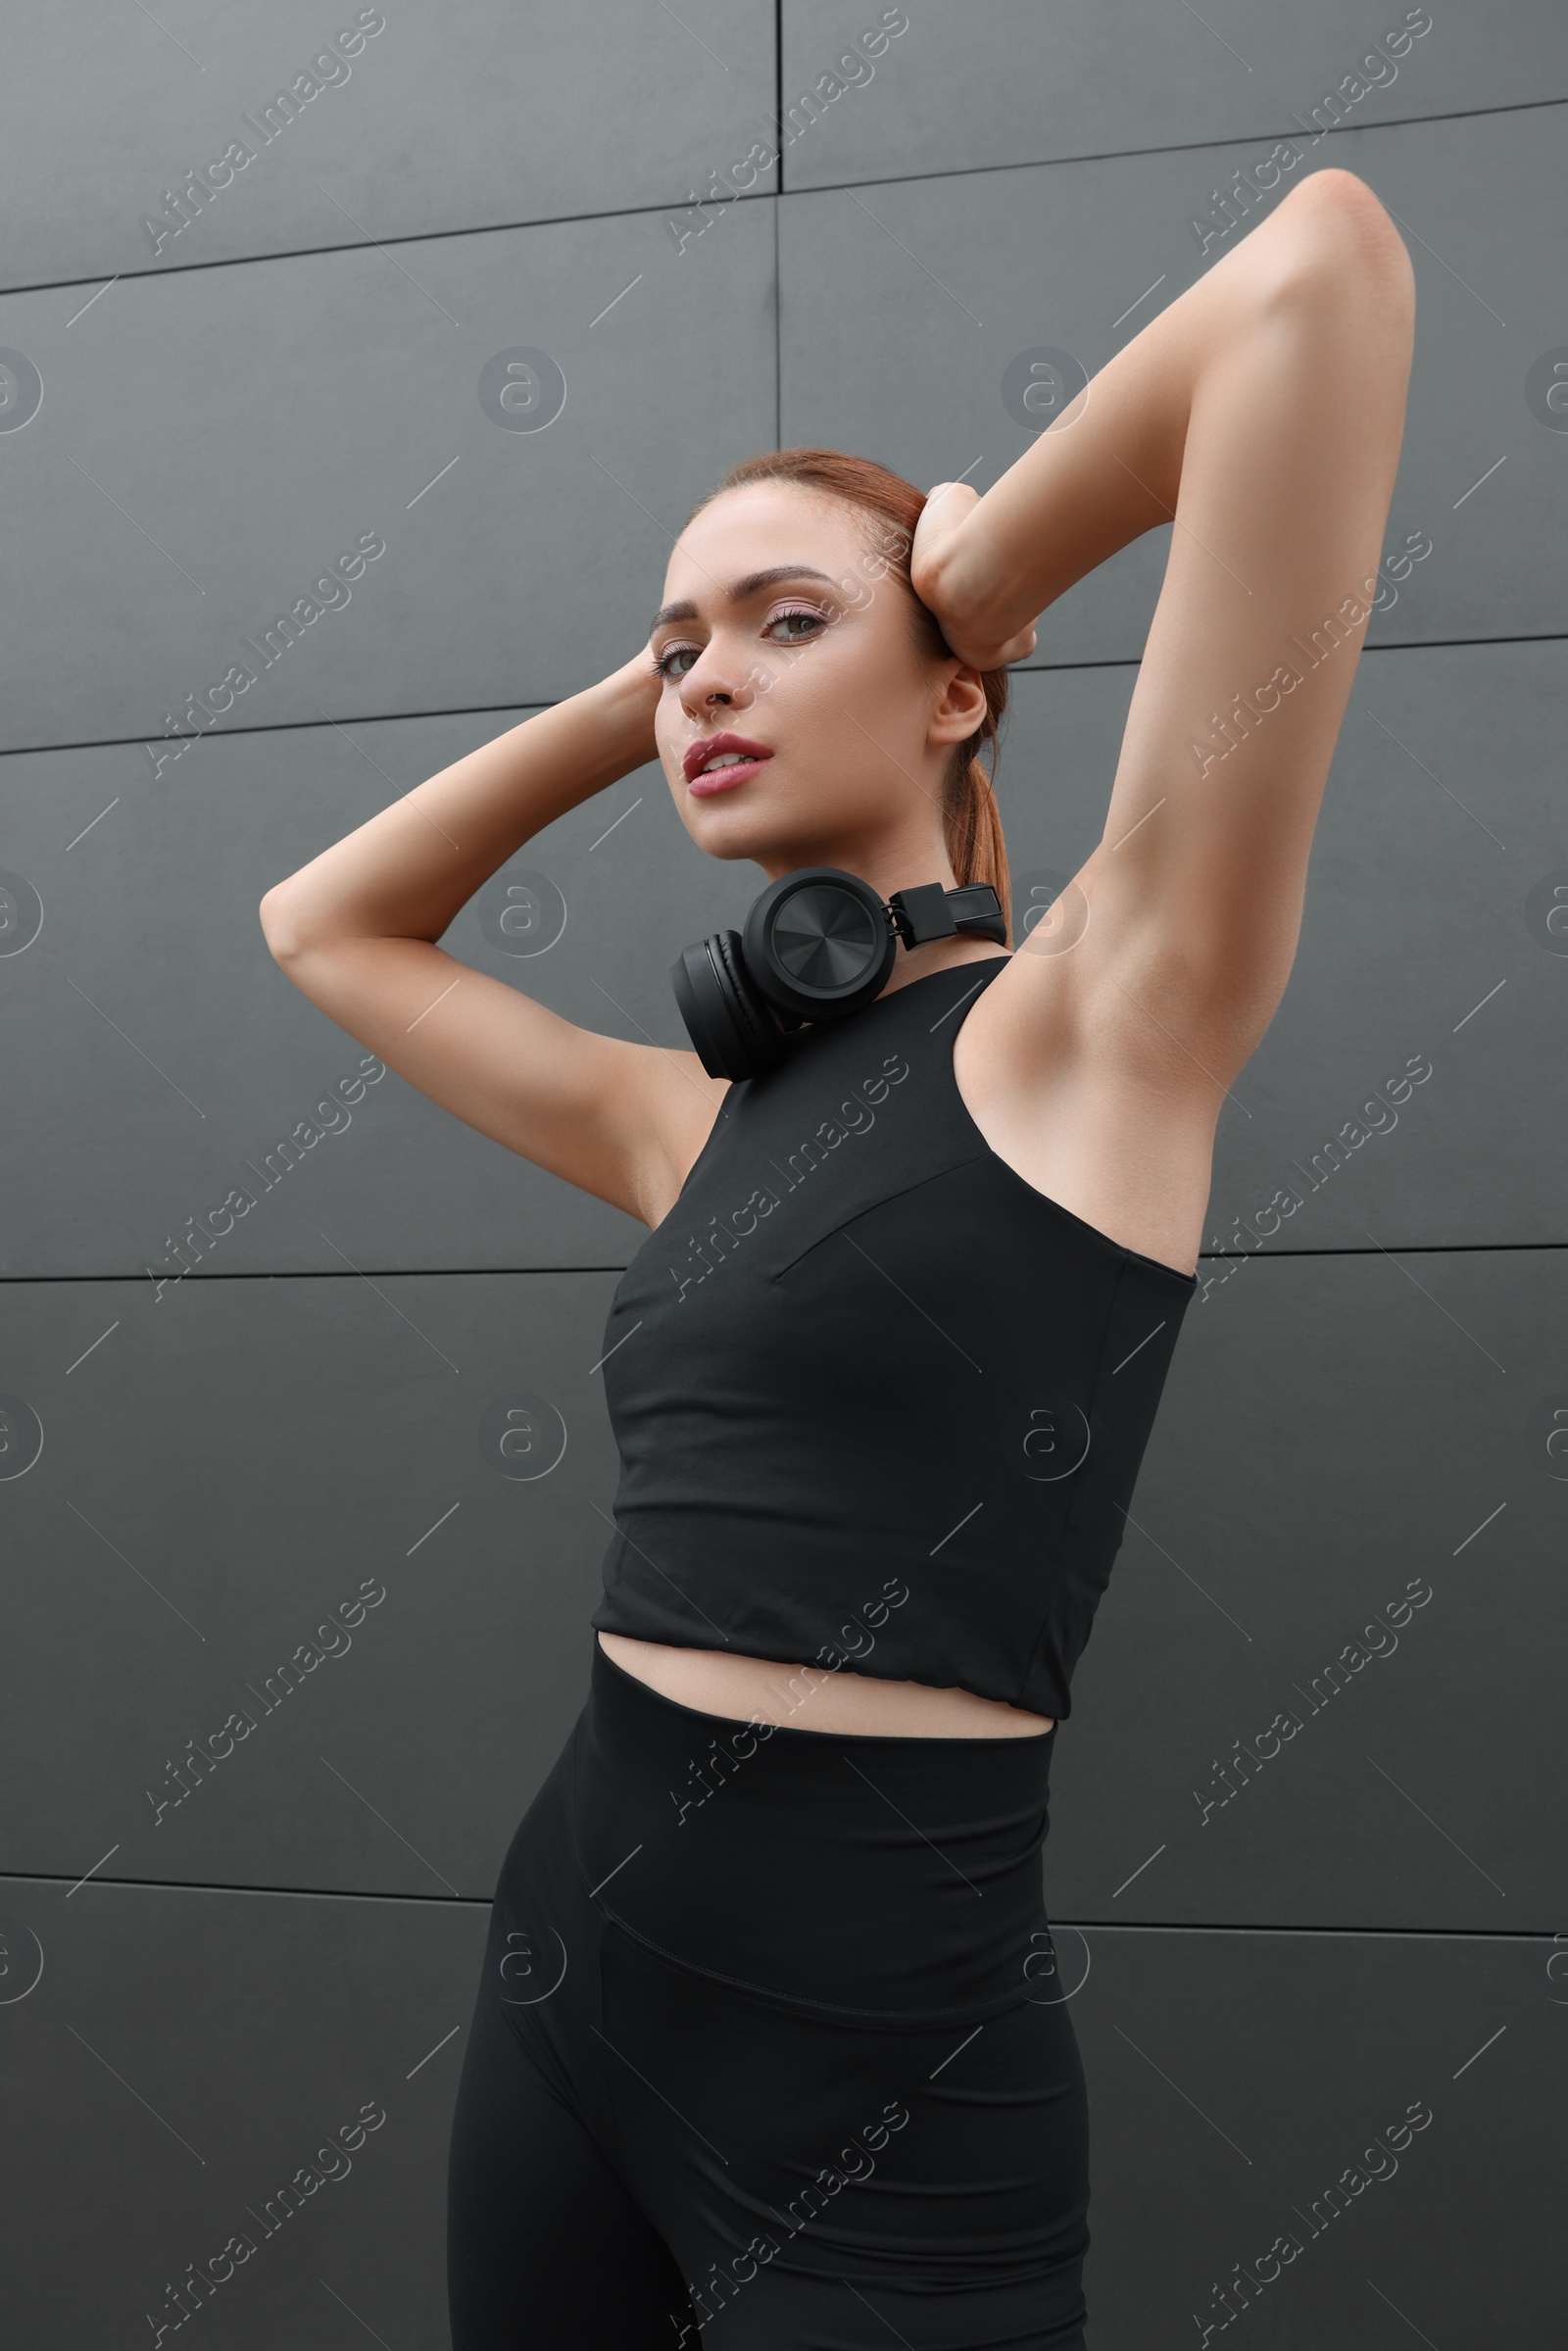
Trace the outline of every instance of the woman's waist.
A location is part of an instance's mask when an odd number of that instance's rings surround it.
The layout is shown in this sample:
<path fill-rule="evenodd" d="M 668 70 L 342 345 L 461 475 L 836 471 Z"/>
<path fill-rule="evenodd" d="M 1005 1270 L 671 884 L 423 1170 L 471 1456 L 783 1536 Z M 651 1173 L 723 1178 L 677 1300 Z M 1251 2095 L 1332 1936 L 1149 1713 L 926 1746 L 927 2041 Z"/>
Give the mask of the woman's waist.
<path fill-rule="evenodd" d="M 720 1715 L 672 1701 L 625 1671 L 596 1643 L 589 1700 L 574 1736 L 572 1808 L 578 1859 L 587 1890 L 605 1915 L 676 1963 L 787 2002 L 867 2016 L 957 2015 L 1032 1996 L 1028 1972 L 1047 1930 L 1040 1852 L 1047 1832 L 1051 1732 L 1028 1739 L 831 1734 Z"/>
<path fill-rule="evenodd" d="M 1055 1720 L 962 1688 L 873 1676 L 850 1665 L 776 1660 L 713 1648 L 680 1646 L 601 1629 L 597 1639 L 618 1668 L 677 1705 L 720 1717 L 827 1734 L 950 1739 L 1038 1739 L 1054 1731 Z"/>

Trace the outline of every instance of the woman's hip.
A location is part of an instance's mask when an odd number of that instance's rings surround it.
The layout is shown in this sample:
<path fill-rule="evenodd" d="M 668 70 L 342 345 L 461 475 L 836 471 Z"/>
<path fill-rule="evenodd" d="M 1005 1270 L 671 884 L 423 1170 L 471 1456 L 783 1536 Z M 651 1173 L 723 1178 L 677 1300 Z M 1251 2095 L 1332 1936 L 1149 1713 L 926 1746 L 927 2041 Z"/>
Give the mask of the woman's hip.
<path fill-rule="evenodd" d="M 1054 1736 L 985 1740 L 820 1733 L 710 1715 L 676 1703 L 617 1667 L 595 1641 L 589 1695 L 562 1759 L 566 1772 L 551 1793 L 557 1819 L 568 1816 L 581 1891 L 603 1920 L 659 1957 L 761 1998 L 877 2028 L 975 2019 L 1041 1996 L 1051 1958 L 1041 1867 Z"/>
<path fill-rule="evenodd" d="M 1045 1739 L 975 1742 L 756 1732 L 674 1704 L 613 1667 L 596 1645 L 595 1677 L 575 1727 L 512 1839 L 495 1893 L 481 1998 L 495 2001 L 553 2095 L 583 2122 L 682 2269 L 697 2327 L 724 2313 L 709 2340 L 748 2351 L 818 2340 L 882 2342 L 889 2323 L 909 2342 L 1079 2351 L 1088 2187 L 1088 2108 L 1071 2018 L 1054 1963 L 1040 1873 L 1046 1810 Z"/>

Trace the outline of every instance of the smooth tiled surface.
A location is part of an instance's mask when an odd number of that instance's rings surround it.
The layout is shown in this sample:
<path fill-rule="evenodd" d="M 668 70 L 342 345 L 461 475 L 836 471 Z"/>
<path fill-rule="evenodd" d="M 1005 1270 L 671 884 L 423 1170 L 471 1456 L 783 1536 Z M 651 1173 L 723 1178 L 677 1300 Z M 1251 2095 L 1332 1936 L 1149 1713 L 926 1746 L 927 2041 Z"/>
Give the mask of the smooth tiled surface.
<path fill-rule="evenodd" d="M 1554 2336 L 1558 2299 L 1552 2213 L 1564 2181 L 1551 2120 L 1563 2097 L 1561 1991 L 1546 1939 L 1100 1934 L 1083 1937 L 1059 1929 L 1055 1939 L 1089 2079 L 1095 2176 L 1086 2282 L 1095 2351 L 1145 2351 L 1150 2344 L 1240 2340 L 1274 2351 L 1329 2345 L 1372 2351 L 1422 2338 L 1442 2346 L 1507 2341 L 1544 2351 Z M 1263 2257 L 1282 2235 L 1274 2269 Z"/>
<path fill-rule="evenodd" d="M 271 957 L 256 912 L 264 892 L 403 792 L 529 715 L 522 710 L 249 733 L 196 742 L 156 780 L 139 753 L 113 746 L 0 761 L 14 867 L 43 904 L 43 928 L 8 969 L 13 1068 L 30 1068 L 27 1127 L 52 1138 L 49 1152 L 24 1156 L 13 1173 L 22 1213 L 8 1229 L 6 1270 L 168 1275 L 370 1268 L 623 1264 L 645 1228 L 435 1108 L 299 994 Z M 741 872 L 697 856 L 678 821 L 661 771 L 635 773 L 534 838 L 466 906 L 445 937 L 450 951 L 588 1026 L 682 1042 L 666 967 L 681 943 L 742 913 L 749 895 Z M 541 875 L 564 903 L 564 928 L 536 955 L 502 925 L 510 889 L 524 875 Z M 643 910 L 650 880 L 669 934 L 657 937 Z"/>
<path fill-rule="evenodd" d="M 361 1279 L 350 1270 L 329 1278 L 191 1281 L 152 1305 L 121 1285 L 13 1286 L 8 1302 L 14 1388 L 9 1459 L 32 1463 L 6 1488 L 11 1550 L 31 1568 L 7 1586 L 7 1619 L 32 1664 L 10 1720 L 11 1766 L 30 1794 L 8 1828 L 14 1866 L 85 1872 L 114 1847 L 110 1873 L 137 1879 L 413 1893 L 478 1893 L 586 1693 L 594 1604 L 615 1475 L 596 1367 L 612 1276 Z"/>
<path fill-rule="evenodd" d="M 775 172 L 746 160 L 772 122 L 775 14 L 762 0 L 689 0 L 677 17 L 624 0 L 598 0 L 590 19 L 565 0 L 446 0 L 331 12 L 315 0 L 270 0 L 269 7 L 215 11 L 194 0 L 167 0 L 154 11 L 93 5 L 13 22 L 1 112 L 7 285 L 31 285 L 647 207 L 682 213 L 712 187 L 771 188 Z M 183 217 L 167 200 L 183 191 Z"/>
<path fill-rule="evenodd" d="M 1221 0 L 1221 5 L 1152 11 L 1136 0 L 1069 0 L 1044 9 L 1033 0 L 989 0 L 974 13 L 935 0 L 903 0 L 899 9 L 851 11 L 838 0 L 784 0 L 784 98 L 786 189 L 912 176 L 1303 131 L 1322 140 L 1340 126 L 1525 105 L 1568 97 L 1568 24 L 1547 0 L 1515 0 L 1501 18 L 1473 9 L 1369 11 L 1357 0 L 1321 0 L 1309 10 L 1281 10 L 1268 0 Z M 902 17 L 905 26 L 879 51 L 880 28 Z"/>
<path fill-rule="evenodd" d="M 1204 253 L 1188 222 L 1232 167 L 1258 164 L 1269 145 L 1259 142 L 901 181 L 873 189 L 786 195 L 780 209 L 782 437 L 788 442 L 822 442 L 873 456 L 922 485 L 961 475 L 983 491 L 1024 452 L 1032 438 L 1002 398 L 1008 364 L 1031 349 L 1064 349 L 1089 376 L 1232 245 L 1278 198 L 1263 197 Z M 1403 224 L 1417 285 L 1416 337 L 1404 440 L 1385 546 L 1391 560 L 1415 533 L 1433 546 L 1393 608 L 1373 617 L 1368 645 L 1560 633 L 1566 613 L 1553 538 L 1563 516 L 1563 440 L 1526 406 L 1526 376 L 1535 360 L 1563 342 L 1557 262 L 1568 215 L 1559 164 L 1567 116 L 1548 108 L 1344 132 L 1305 155 L 1282 187 L 1330 162 L 1362 175 Z M 1041 621 L 1036 663 L 1138 657 L 1153 612 L 1169 532 L 1162 528 L 1126 547 L 1054 605 Z M 846 316 L 858 322 L 853 342 L 840 329 Z"/>
<path fill-rule="evenodd" d="M 389 1903 L 91 1885 L 76 1889 L 0 1879 L 9 1982 L 33 1987 L 0 2008 L 7 2043 L 8 2328 L 19 2345 L 204 2340 L 229 2351 L 331 2351 L 367 2327 L 389 2345 L 448 2342 L 439 2240 L 447 2131 L 484 1945 L 485 1909 L 449 1900 Z M 62 2258 L 72 2212 L 91 2216 L 92 2258 Z"/>
<path fill-rule="evenodd" d="M 735 205 L 680 251 L 661 217 L 646 213 L 122 280 L 69 325 L 75 298 L 55 290 L 0 299 L 0 344 L 23 351 L 42 379 L 42 406 L 0 441 L 0 466 L 13 551 L 0 670 L 7 746 L 134 740 L 221 724 L 266 727 L 378 712 L 488 707 L 569 695 L 625 661 L 645 640 L 670 545 L 689 506 L 727 465 L 775 439 L 773 224 L 766 206 Z M 693 432 L 692 351 L 701 338 L 701 433 Z M 500 381 L 517 352 L 543 353 L 536 373 Z M 533 429 L 507 420 L 548 416 L 545 362 L 559 410 Z M 710 345 L 704 329 L 716 311 L 731 330 Z"/>
<path fill-rule="evenodd" d="M 1556 1249 L 1340 1254 L 1206 1264 L 1212 1284 L 1191 1306 L 1117 1561 L 1057 1744 L 1046 1885 L 1066 1916 L 1263 1925 L 1555 1930 L 1568 1832 L 1561 1788 L 1544 1762 L 1567 1620 L 1559 1573 L 1568 1504 L 1558 1409 L 1568 1412 L 1558 1338 L 1568 1295 L 1568 1255 Z"/>
<path fill-rule="evenodd" d="M 0 759 L 8 864 L 42 904 L 43 929 L 9 964 L 0 1011 L 17 1126 L 49 1146 L 16 1156 L 0 1266 L 18 1276 L 342 1271 L 426 1270 L 623 1265 L 645 1228 L 442 1113 L 390 1072 L 353 1099 L 365 1051 L 295 990 L 271 959 L 255 914 L 263 891 L 423 778 L 527 716 L 517 710 L 251 732 L 196 742 L 157 779 L 137 750 L 103 747 Z M 1557 751 L 1566 677 L 1561 643 L 1381 651 L 1361 662 L 1319 819 L 1297 962 L 1281 1008 L 1221 1116 L 1205 1249 L 1242 1250 L 1547 1243 L 1561 1234 L 1562 1090 L 1538 1078 L 1559 1053 L 1568 958 L 1535 902 L 1568 857 L 1561 839 Z M 760 870 L 700 857 L 681 825 L 661 770 L 650 764 L 549 826 L 478 893 L 445 936 L 448 951 L 585 1026 L 670 1045 L 684 1044 L 666 971 L 681 944 L 742 919 Z M 1099 840 L 1137 669 L 1131 664 L 1017 674 L 998 780 L 1019 907 L 1082 864 Z M 542 874 L 560 895 L 565 925 L 542 954 L 512 954 L 496 915 L 518 874 Z M 220 1235 L 213 1218 L 234 1190 L 256 1203 Z"/>

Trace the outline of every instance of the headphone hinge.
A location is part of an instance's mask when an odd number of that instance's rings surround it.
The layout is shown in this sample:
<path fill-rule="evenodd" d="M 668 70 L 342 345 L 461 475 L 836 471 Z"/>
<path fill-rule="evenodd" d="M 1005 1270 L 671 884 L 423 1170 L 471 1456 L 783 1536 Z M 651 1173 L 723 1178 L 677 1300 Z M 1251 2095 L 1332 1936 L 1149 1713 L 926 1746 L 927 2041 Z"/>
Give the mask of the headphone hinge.
<path fill-rule="evenodd" d="M 907 949 L 960 933 L 973 933 L 1003 943 L 1005 937 L 1005 922 L 995 888 L 988 884 L 961 885 L 948 891 L 935 882 L 893 893 L 887 902 L 894 925 Z"/>
<path fill-rule="evenodd" d="M 950 895 L 941 884 L 932 883 L 891 893 L 888 903 L 894 925 L 906 948 L 914 948 L 938 939 L 955 935 L 958 926 L 949 901 Z"/>

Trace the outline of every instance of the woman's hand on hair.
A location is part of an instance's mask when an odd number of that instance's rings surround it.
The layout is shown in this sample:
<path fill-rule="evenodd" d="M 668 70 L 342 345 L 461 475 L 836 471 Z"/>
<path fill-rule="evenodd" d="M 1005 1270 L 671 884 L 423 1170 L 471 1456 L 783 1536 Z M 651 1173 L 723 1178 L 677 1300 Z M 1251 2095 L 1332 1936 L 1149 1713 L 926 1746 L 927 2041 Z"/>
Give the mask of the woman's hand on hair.
<path fill-rule="evenodd" d="M 660 759 L 655 732 L 655 717 L 663 692 L 663 681 L 646 645 L 616 669 L 605 676 L 594 689 L 616 732 L 636 747 L 633 764 L 643 764 Z"/>
<path fill-rule="evenodd" d="M 1002 636 L 962 594 L 959 565 L 954 560 L 970 514 L 980 503 L 980 493 L 962 482 L 938 482 L 929 491 L 915 528 L 909 559 L 910 584 L 922 603 L 932 612 L 954 656 L 983 673 L 1025 659 L 1037 649 L 1034 623 Z"/>

